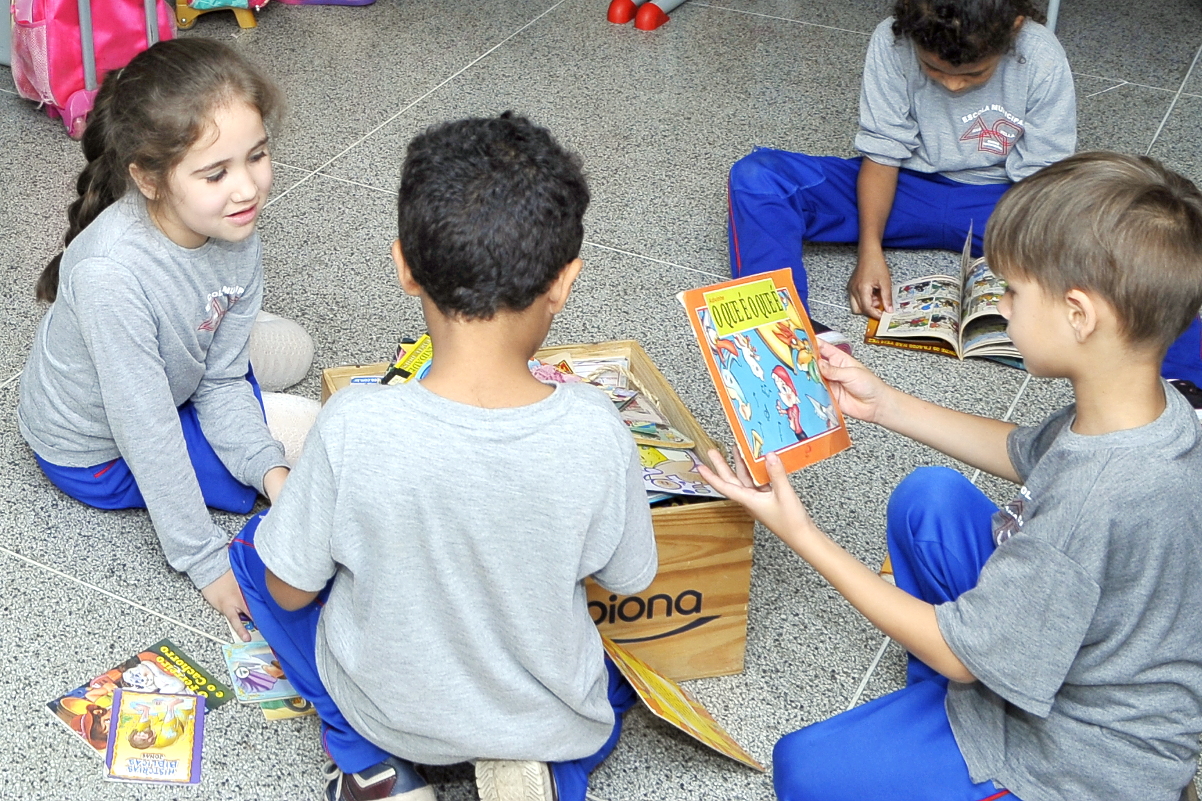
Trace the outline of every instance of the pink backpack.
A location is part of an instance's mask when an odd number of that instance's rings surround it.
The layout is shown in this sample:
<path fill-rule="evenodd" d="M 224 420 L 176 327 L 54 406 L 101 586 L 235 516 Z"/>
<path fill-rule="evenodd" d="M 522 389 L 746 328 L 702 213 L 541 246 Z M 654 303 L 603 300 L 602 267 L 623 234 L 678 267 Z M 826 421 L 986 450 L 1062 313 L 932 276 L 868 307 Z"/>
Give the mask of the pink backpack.
<path fill-rule="evenodd" d="M 81 136 L 101 80 L 108 71 L 124 67 L 135 55 L 161 39 L 171 39 L 175 34 L 174 6 L 160 0 L 93 0 L 77 0 L 12 0 L 13 21 L 11 53 L 13 79 L 20 95 L 43 104 L 51 118 L 62 118 L 70 136 L 77 139 Z"/>

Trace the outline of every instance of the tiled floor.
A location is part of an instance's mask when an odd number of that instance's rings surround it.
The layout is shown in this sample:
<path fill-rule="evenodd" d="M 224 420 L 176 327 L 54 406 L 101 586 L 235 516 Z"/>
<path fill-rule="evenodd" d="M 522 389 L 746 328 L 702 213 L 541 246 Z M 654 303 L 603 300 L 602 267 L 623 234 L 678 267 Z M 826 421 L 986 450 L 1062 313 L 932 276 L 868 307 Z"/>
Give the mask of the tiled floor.
<path fill-rule="evenodd" d="M 639 338 L 708 430 L 725 435 L 726 426 L 673 294 L 726 274 L 724 185 L 727 167 L 756 144 L 850 155 L 863 53 L 871 30 L 890 8 L 883 0 L 691 0 L 657 33 L 607 24 L 604 0 L 514 0 L 510 3 L 382 0 L 367 8 L 268 6 L 253 31 L 238 31 L 230 14 L 205 14 L 188 35 L 223 38 L 266 65 L 285 88 L 292 110 L 276 141 L 276 193 L 262 226 L 266 255 L 267 309 L 302 321 L 317 342 L 316 367 L 383 357 L 399 335 L 420 329 L 419 309 L 396 288 L 388 255 L 400 154 L 410 135 L 435 121 L 514 108 L 548 126 L 585 159 L 595 197 L 587 220 L 586 269 L 572 302 L 551 333 L 552 343 Z M 8 71 L 0 68 L 0 267 L 9 288 L 0 302 L 0 463 L 5 468 L 0 490 L 0 692 L 9 711 L 0 732 L 0 798 L 172 798 L 171 791 L 105 785 L 97 761 L 46 713 L 44 702 L 143 646 L 168 636 L 216 671 L 226 627 L 183 577 L 168 572 L 145 514 L 96 512 L 63 497 L 42 478 L 15 427 L 16 380 L 42 311 L 32 300 L 33 279 L 56 248 L 81 157 L 58 125 L 13 93 Z M 762 532 L 756 544 L 746 670 L 742 675 L 693 682 L 690 687 L 753 754 L 767 763 L 778 736 L 901 686 L 904 658 L 780 543 Z M 1191 0 L 1120 4 L 1101 0 L 1065 0 L 1059 30 L 1077 76 L 1081 146 L 1152 154 L 1200 181 L 1202 71 L 1191 68 L 1202 41 L 1202 10 Z M 315 720 L 268 723 L 253 709 L 229 705 L 209 719 L 203 784 L 186 798 L 295 799 L 319 797 L 321 757 Z M 616 752 L 594 776 L 592 794 L 608 801 L 772 798 L 770 778 L 714 755 L 636 709 Z M 948 461 L 897 436 L 852 422 L 856 448 L 795 476 L 818 522 L 870 565 L 884 556 L 883 515 L 890 489 L 914 466 Z M 1066 400 L 1066 389 L 995 365 L 861 347 L 861 358 L 899 386 L 962 409 L 1033 423 Z M 841 288 L 855 259 L 849 247 L 825 246 L 808 250 L 815 315 L 857 336 L 864 324 L 848 312 Z M 954 264 L 952 253 L 905 253 L 892 258 L 896 272 L 909 274 Z M 474 799 L 469 770 L 435 771 L 443 799 Z M 294 392 L 317 397 L 317 368 Z M 1013 491 L 1001 481 L 981 481 L 995 498 Z M 225 515 L 221 523 L 234 532 L 241 519 Z"/>

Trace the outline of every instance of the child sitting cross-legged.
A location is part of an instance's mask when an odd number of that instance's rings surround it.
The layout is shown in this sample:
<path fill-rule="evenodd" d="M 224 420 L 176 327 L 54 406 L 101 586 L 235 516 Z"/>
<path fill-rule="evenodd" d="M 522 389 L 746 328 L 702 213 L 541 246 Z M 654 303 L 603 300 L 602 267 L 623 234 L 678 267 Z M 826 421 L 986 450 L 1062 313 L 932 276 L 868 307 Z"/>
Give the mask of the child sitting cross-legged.
<path fill-rule="evenodd" d="M 333 761 L 326 799 L 429 799 L 435 793 L 413 766 L 473 762 L 483 801 L 584 801 L 588 774 L 612 750 L 634 693 L 608 660 L 589 614 L 583 582 L 589 575 L 616 593 L 638 593 L 657 573 L 657 555 L 636 447 L 607 395 L 586 384 L 540 384 L 527 368 L 583 266 L 579 256 L 588 190 L 577 158 L 561 148 L 547 131 L 507 112 L 498 118 L 462 120 L 431 128 L 410 143 L 398 195 L 399 236 L 392 251 L 403 291 L 420 299 L 436 356 L 422 381 L 393 386 L 359 386 L 340 391 L 323 408 L 284 492 L 267 516 L 253 520 L 231 546 L 231 563 L 253 618 L 301 695 L 313 703 L 323 723 L 323 745 Z"/>
<path fill-rule="evenodd" d="M 719 491 L 742 503 L 877 626 L 911 653 L 906 688 L 781 738 L 774 753 L 774 783 L 780 799 L 930 799 L 934 801 L 1129 799 L 1175 801 L 1196 773 L 1202 720 L 1202 584 L 1196 575 L 1202 560 L 1202 429 L 1184 397 L 1159 377 L 1163 355 L 1202 306 L 1202 192 L 1151 159 L 1085 152 L 1046 168 L 1012 188 L 999 202 L 985 234 L 985 255 L 1009 286 L 1001 302 L 1009 333 L 1032 375 L 1069 379 L 1076 402 L 1029 428 L 948 410 L 892 389 L 847 354 L 824 343 L 821 367 L 843 412 L 914 438 L 967 464 L 1023 485 L 1001 510 L 959 473 L 945 468 L 916 469 L 893 493 L 887 513 L 888 540 L 897 586 L 888 584 L 818 530 L 790 486 L 779 460 L 769 457 L 770 488 L 755 488 L 744 471 L 705 475 Z"/>

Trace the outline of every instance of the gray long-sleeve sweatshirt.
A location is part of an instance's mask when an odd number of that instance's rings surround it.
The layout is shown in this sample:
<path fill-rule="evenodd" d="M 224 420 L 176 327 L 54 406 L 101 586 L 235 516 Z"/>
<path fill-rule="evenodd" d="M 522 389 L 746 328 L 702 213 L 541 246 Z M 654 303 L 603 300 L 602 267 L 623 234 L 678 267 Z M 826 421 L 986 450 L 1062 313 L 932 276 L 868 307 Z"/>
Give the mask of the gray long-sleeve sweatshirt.
<path fill-rule="evenodd" d="M 53 465 L 88 468 L 123 456 L 134 475 L 169 563 L 202 589 L 230 568 L 225 548 L 228 536 L 210 517 L 185 446 L 177 408 L 189 400 L 194 403 L 204 434 L 234 478 L 261 491 L 263 477 L 272 468 L 285 465 L 282 446 L 269 434 L 261 409 L 247 381 L 249 334 L 262 300 L 261 244 L 257 233 L 238 244 L 211 239 L 199 248 L 187 249 L 173 243 L 151 221 L 141 195 L 132 192 L 101 213 L 67 248 L 61 263 L 58 296 L 40 324 L 22 378 L 17 416 L 20 431 L 36 454 Z"/>
<path fill-rule="evenodd" d="M 860 103 L 860 129 L 855 139 L 856 149 L 875 162 L 943 176 L 968 184 L 1016 182 L 1073 153 L 1076 146 L 1076 110 L 1074 82 L 1062 47 L 1050 31 L 1033 21 L 1026 20 L 1011 50 L 1003 55 L 989 81 L 978 87 L 954 94 L 924 75 L 912 42 L 906 37 L 894 37 L 891 19 L 885 19 L 874 31 L 867 52 Z"/>

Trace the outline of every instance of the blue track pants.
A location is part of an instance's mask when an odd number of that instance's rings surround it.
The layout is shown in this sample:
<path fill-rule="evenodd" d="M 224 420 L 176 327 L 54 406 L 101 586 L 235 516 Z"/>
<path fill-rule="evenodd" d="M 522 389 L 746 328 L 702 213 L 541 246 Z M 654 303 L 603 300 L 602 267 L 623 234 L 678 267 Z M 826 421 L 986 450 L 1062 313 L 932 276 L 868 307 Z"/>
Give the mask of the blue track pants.
<path fill-rule="evenodd" d="M 859 240 L 859 217 L 856 185 L 861 160 L 817 156 L 759 147 L 731 167 L 729 183 L 729 239 L 732 277 L 791 267 L 795 284 L 803 301 L 808 299 L 808 285 L 802 257 L 802 242 L 852 243 Z M 896 194 L 882 242 L 887 247 L 961 250 L 971 224 L 974 255 L 980 256 L 986 221 L 1009 184 L 969 185 L 940 176 L 901 169 Z"/>
<path fill-rule="evenodd" d="M 93 507 L 104 509 L 145 508 L 146 504 L 126 461 L 120 457 L 109 462 L 82 468 L 57 466 L 35 455 L 35 459 L 49 480 L 68 495 Z M 203 433 L 194 404 L 190 400 L 177 408 L 186 447 L 206 505 L 225 511 L 246 515 L 253 507 L 258 497 L 257 490 L 238 481 L 220 460 Z M 260 388 L 251 371 L 246 376 L 261 407 L 262 401 Z"/>
<path fill-rule="evenodd" d="M 252 518 L 230 545 L 230 562 L 253 620 L 275 653 L 285 674 L 301 696 L 313 704 L 322 722 L 323 747 L 343 772 L 360 772 L 384 760 L 390 754 L 363 737 L 351 726 L 328 693 L 320 678 L 315 660 L 316 632 L 319 615 L 329 591 L 328 585 L 315 602 L 295 611 L 285 610 L 274 601 L 266 586 L 265 567 L 254 547 L 255 532 L 266 511 Z M 584 801 L 589 775 L 612 751 L 620 734 L 623 715 L 636 701 L 636 693 L 606 657 L 609 681 L 609 700 L 614 710 L 615 722 L 609 738 L 599 751 L 585 758 L 564 762 L 550 763 L 560 801 Z"/>
<path fill-rule="evenodd" d="M 861 801 L 880 797 L 894 801 L 983 801 L 1015 798 L 989 781 L 974 784 L 951 730 L 944 706 L 947 680 L 911 655 L 907 673 L 907 687 L 781 738 L 774 750 L 774 786 L 781 801 Z M 940 466 L 917 469 L 894 490 L 888 509 L 887 525 L 889 548 L 897 585 L 913 595 L 933 603 L 950 601 L 975 585 L 981 567 L 994 549 L 990 516 L 997 510 L 990 500 L 958 472 Z"/>

